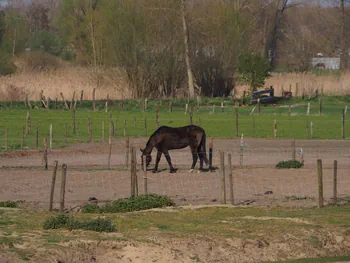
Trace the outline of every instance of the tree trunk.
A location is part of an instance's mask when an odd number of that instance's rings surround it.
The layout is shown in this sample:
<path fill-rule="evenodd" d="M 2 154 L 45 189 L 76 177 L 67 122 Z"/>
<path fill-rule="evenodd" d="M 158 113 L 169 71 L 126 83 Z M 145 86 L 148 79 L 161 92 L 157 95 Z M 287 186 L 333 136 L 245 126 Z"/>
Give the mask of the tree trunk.
<path fill-rule="evenodd" d="M 267 42 L 267 44 L 265 50 L 265 57 L 269 60 L 271 67 L 275 68 L 275 61 L 277 46 L 277 40 L 278 32 L 280 25 L 280 23 L 283 13 L 287 6 L 288 0 L 278 0 L 277 8 L 276 13 L 274 25 L 271 33 Z"/>
<path fill-rule="evenodd" d="M 181 0 L 182 21 L 183 23 L 184 42 L 185 48 L 185 55 L 187 71 L 188 78 L 189 96 L 190 98 L 194 98 L 195 96 L 194 84 L 193 79 L 193 74 L 192 72 L 190 60 L 189 43 L 188 38 L 189 40 L 189 35 L 188 30 L 187 23 L 185 15 L 185 0 Z"/>
<path fill-rule="evenodd" d="M 345 40 L 346 36 L 345 27 L 345 7 L 344 0 L 340 0 L 341 14 L 341 25 L 340 46 L 341 50 L 340 61 L 340 68 L 342 69 L 346 69 L 347 67 L 347 57 L 348 57 L 346 44 Z"/>

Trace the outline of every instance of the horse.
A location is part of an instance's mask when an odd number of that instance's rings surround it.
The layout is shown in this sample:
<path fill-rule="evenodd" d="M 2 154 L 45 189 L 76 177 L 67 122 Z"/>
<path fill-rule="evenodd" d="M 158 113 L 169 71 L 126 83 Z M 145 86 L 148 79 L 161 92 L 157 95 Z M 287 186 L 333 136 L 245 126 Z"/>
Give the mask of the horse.
<path fill-rule="evenodd" d="M 167 161 L 170 169 L 170 173 L 176 173 L 177 169 L 173 167 L 169 153 L 169 150 L 177 149 L 181 149 L 185 148 L 189 146 L 191 151 L 193 160 L 191 168 L 189 172 L 192 172 L 194 169 L 199 157 L 200 161 L 200 171 L 203 171 L 203 160 L 207 166 L 208 164 L 208 160 L 206 154 L 206 135 L 204 129 L 198 126 L 192 125 L 187 125 L 189 126 L 177 127 L 161 126 L 152 134 L 146 144 L 146 146 L 144 149 L 140 149 L 142 154 L 142 166 L 143 164 L 143 156 L 146 156 L 146 167 L 148 167 L 152 160 L 151 153 L 154 147 L 157 149 L 157 155 L 154 169 L 151 171 L 154 173 L 158 172 L 158 165 L 160 161 L 162 154 L 164 154 Z"/>

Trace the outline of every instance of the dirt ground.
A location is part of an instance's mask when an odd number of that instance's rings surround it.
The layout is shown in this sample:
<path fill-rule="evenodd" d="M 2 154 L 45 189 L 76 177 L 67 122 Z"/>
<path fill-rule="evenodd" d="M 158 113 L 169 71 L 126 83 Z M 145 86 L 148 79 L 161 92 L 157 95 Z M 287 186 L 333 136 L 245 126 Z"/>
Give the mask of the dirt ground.
<path fill-rule="evenodd" d="M 333 161 L 338 160 L 338 197 L 344 201 L 350 194 L 350 141 L 296 141 L 297 159 L 301 158 L 300 152 L 302 148 L 305 165 L 303 169 L 293 169 L 283 170 L 274 167 L 279 161 L 292 159 L 292 140 L 284 140 L 246 139 L 243 155 L 243 166 L 240 168 L 240 152 L 238 139 L 214 139 L 214 147 L 213 162 L 214 166 L 220 166 L 219 151 L 225 151 L 226 196 L 229 203 L 229 185 L 227 161 L 227 154 L 232 153 L 234 202 L 238 205 L 278 205 L 294 207 L 316 206 L 317 202 L 317 159 L 322 159 L 323 165 L 324 197 L 326 202 L 330 201 L 333 193 Z M 86 202 L 89 197 L 95 197 L 101 202 L 108 200 L 128 197 L 130 193 L 130 174 L 126 166 L 126 158 L 127 152 L 124 139 L 113 140 L 113 148 L 111 158 L 111 170 L 107 170 L 108 156 L 108 143 L 75 144 L 61 149 L 48 150 L 49 170 L 44 170 L 42 160 L 43 152 L 39 150 L 4 152 L 0 153 L 0 200 L 23 200 L 33 208 L 48 209 L 49 196 L 53 166 L 55 160 L 59 161 L 59 169 L 56 181 L 54 205 L 57 209 L 59 202 L 59 193 L 61 181 L 61 166 L 64 162 L 68 167 L 65 202 L 67 208 L 73 208 Z M 171 196 L 178 204 L 185 205 L 210 204 L 221 203 L 221 173 L 219 169 L 214 172 L 194 173 L 188 173 L 192 159 L 190 152 L 187 148 L 182 150 L 175 150 L 170 152 L 174 166 L 180 170 L 175 174 L 170 174 L 166 161 L 163 156 L 160 163 L 161 172 L 156 174 L 148 172 L 147 177 L 148 192 Z M 144 174 L 140 169 L 140 153 L 139 149 L 144 147 L 146 139 L 140 138 L 130 140 L 130 145 L 135 146 L 137 150 L 139 194 L 144 193 Z M 152 152 L 153 158 L 155 158 L 155 151 Z"/>

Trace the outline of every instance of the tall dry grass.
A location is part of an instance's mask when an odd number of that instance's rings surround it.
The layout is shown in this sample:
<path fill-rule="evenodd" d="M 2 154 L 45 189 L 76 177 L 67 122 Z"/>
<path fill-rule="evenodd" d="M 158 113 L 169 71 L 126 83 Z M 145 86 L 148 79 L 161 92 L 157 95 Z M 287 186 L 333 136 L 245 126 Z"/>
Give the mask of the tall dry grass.
<path fill-rule="evenodd" d="M 100 72 L 99 84 L 97 88 L 95 76 L 91 69 L 74 66 L 64 65 L 56 69 L 43 71 L 21 70 L 13 75 L 0 77 L 0 100 L 24 100 L 27 93 L 30 100 L 39 100 L 41 90 L 43 90 L 45 96 L 54 99 L 56 98 L 60 99 L 60 92 L 63 93 L 66 99 L 71 99 L 74 90 L 79 98 L 81 90 L 84 90 L 84 99 L 91 100 L 93 88 L 96 88 L 96 99 L 105 99 L 108 93 L 110 99 L 120 99 L 129 97 L 128 86 L 123 77 L 123 73 L 117 70 L 112 70 Z M 276 73 L 266 81 L 266 87 L 273 86 L 275 89 L 275 94 L 279 97 L 282 93 L 282 89 L 289 90 L 290 86 L 294 96 L 301 96 L 304 90 L 306 96 L 315 92 L 317 88 L 325 94 L 332 95 L 343 95 L 350 94 L 350 71 L 339 76 L 334 75 L 322 76 L 317 76 L 311 73 Z M 242 94 L 244 89 L 249 87 L 240 84 L 237 88 L 238 96 Z M 298 90 L 295 89 L 298 85 Z"/>
<path fill-rule="evenodd" d="M 324 75 L 318 76 L 310 72 L 305 73 L 273 73 L 271 78 L 267 79 L 265 86 L 268 87 L 273 86 L 275 90 L 275 96 L 282 96 L 282 90 L 287 91 L 291 90 L 294 96 L 301 96 L 304 91 L 305 96 L 309 95 L 314 94 L 317 88 L 321 94 L 322 89 L 324 95 L 346 95 L 350 94 L 350 72 L 343 73 L 339 76 L 335 75 Z M 237 91 L 238 95 L 241 95 L 245 89 L 249 89 L 246 85 L 241 85 L 237 87 Z"/>

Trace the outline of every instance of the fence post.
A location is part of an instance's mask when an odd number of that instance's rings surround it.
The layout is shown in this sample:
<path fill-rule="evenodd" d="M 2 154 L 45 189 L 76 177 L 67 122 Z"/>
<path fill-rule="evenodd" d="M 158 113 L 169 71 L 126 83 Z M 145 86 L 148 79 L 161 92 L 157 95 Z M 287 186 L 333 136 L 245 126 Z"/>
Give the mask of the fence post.
<path fill-rule="evenodd" d="M 319 115 L 322 115 L 322 98 L 319 98 Z"/>
<path fill-rule="evenodd" d="M 222 151 L 220 151 L 220 160 L 221 178 L 221 202 L 224 204 L 226 204 L 226 191 L 225 178 L 225 174 L 224 157 L 224 152 Z"/>
<path fill-rule="evenodd" d="M 142 156 L 143 171 L 144 173 L 144 194 L 147 195 L 148 193 L 148 184 L 147 171 L 146 160 L 146 156 Z"/>
<path fill-rule="evenodd" d="M 126 153 L 125 158 L 126 156 L 125 163 L 127 168 L 129 168 L 129 155 L 130 143 L 129 138 L 126 138 Z"/>
<path fill-rule="evenodd" d="M 320 159 L 317 160 L 318 178 L 318 186 L 319 202 L 318 207 L 321 208 L 323 207 L 323 177 L 322 164 L 322 160 Z"/>
<path fill-rule="evenodd" d="M 92 142 L 92 133 L 91 120 L 89 116 L 88 121 L 88 130 L 89 138 L 89 142 Z"/>
<path fill-rule="evenodd" d="M 145 136 L 147 136 L 147 117 L 146 119 L 145 117 L 144 122 Z"/>
<path fill-rule="evenodd" d="M 95 98 L 96 89 L 94 88 L 93 88 L 93 95 L 92 93 L 93 97 L 93 110 L 95 113 L 96 109 Z"/>
<path fill-rule="evenodd" d="M 295 161 L 296 159 L 296 142 L 294 139 L 292 142 L 292 160 Z"/>
<path fill-rule="evenodd" d="M 68 127 L 67 123 L 65 123 L 65 127 L 64 138 L 64 142 L 67 143 L 67 139 Z"/>
<path fill-rule="evenodd" d="M 258 113 L 260 116 L 261 111 L 261 107 L 260 98 L 257 99 L 258 107 Z"/>
<path fill-rule="evenodd" d="M 8 128 L 5 128 L 5 150 L 9 149 L 8 148 Z"/>
<path fill-rule="evenodd" d="M 156 112 L 156 128 L 159 128 L 159 107 L 158 105 Z"/>
<path fill-rule="evenodd" d="M 309 122 L 310 121 L 306 120 L 306 139 L 310 138 L 309 137 Z"/>
<path fill-rule="evenodd" d="M 229 175 L 229 179 L 230 193 L 230 199 L 231 205 L 234 205 L 234 193 L 233 184 L 232 167 L 232 160 L 231 153 L 229 153 L 228 156 Z"/>
<path fill-rule="evenodd" d="M 53 202 L 55 186 L 56 177 L 58 165 L 58 161 L 54 161 L 54 167 L 52 177 L 51 187 L 50 196 L 49 210 L 51 213 L 53 206 Z"/>
<path fill-rule="evenodd" d="M 334 160 L 333 171 L 333 203 L 336 204 L 337 204 L 337 160 Z"/>
<path fill-rule="evenodd" d="M 27 111 L 26 124 L 26 135 L 29 135 L 31 131 L 31 120 L 30 116 L 29 111 Z"/>
<path fill-rule="evenodd" d="M 49 144 L 50 142 L 50 149 L 52 149 L 52 145 L 53 133 L 53 128 L 51 123 L 50 126 L 50 139 L 49 137 L 50 141 Z"/>
<path fill-rule="evenodd" d="M 242 133 L 240 144 L 240 165 L 242 168 L 243 164 L 244 152 L 244 146 L 243 135 Z"/>
<path fill-rule="evenodd" d="M 288 108 L 288 116 L 291 116 L 291 105 L 289 105 Z"/>
<path fill-rule="evenodd" d="M 135 161 L 134 158 L 134 147 L 131 148 L 130 160 L 131 158 L 130 167 L 131 183 L 131 197 L 135 197 L 135 185 L 134 168 Z"/>
<path fill-rule="evenodd" d="M 48 148 L 47 141 L 47 137 L 44 137 L 44 154 L 43 158 L 44 164 L 45 169 L 48 170 Z"/>
<path fill-rule="evenodd" d="M 274 138 L 278 137 L 277 136 L 277 120 L 275 116 L 274 121 Z"/>
<path fill-rule="evenodd" d="M 67 166 L 66 164 L 62 164 L 61 181 L 60 198 L 60 212 L 63 212 L 64 208 L 65 198 L 65 194 L 66 178 Z"/>
<path fill-rule="evenodd" d="M 221 105 L 221 112 L 224 112 L 224 102 L 222 100 Z"/>
<path fill-rule="evenodd" d="M 124 134 L 123 132 L 125 138 L 126 134 L 126 120 L 124 120 Z"/>
<path fill-rule="evenodd" d="M 188 104 L 186 104 L 185 107 L 185 115 L 187 115 L 188 109 Z"/>
<path fill-rule="evenodd" d="M 76 126 L 75 113 L 75 109 L 73 109 L 72 112 L 72 126 L 73 132 L 72 130 L 73 134 L 76 134 Z"/>
<path fill-rule="evenodd" d="M 345 110 L 343 110 L 342 113 L 342 139 L 345 139 Z"/>
<path fill-rule="evenodd" d="M 36 148 L 39 148 L 39 135 L 38 124 L 36 124 Z"/>
<path fill-rule="evenodd" d="M 112 132 L 113 126 L 112 128 L 112 123 L 110 123 L 109 126 L 109 148 L 108 163 L 108 169 L 110 169 L 111 158 L 112 142 Z"/>
<path fill-rule="evenodd" d="M 133 147 L 133 151 L 134 167 L 134 174 L 135 190 L 135 195 L 138 196 L 138 183 L 137 168 L 137 162 L 136 153 L 136 149 L 137 148 Z"/>
<path fill-rule="evenodd" d="M 169 112 L 172 113 L 172 102 L 170 100 L 169 107 Z"/>
<path fill-rule="evenodd" d="M 24 137 L 25 131 L 24 127 L 22 127 L 21 140 L 21 148 L 23 151 L 24 141 Z"/>
<path fill-rule="evenodd" d="M 81 103 L 83 101 L 84 91 L 85 90 L 81 90 L 81 94 L 80 99 Z"/>
<path fill-rule="evenodd" d="M 106 140 L 105 139 L 105 123 L 106 122 L 102 121 L 102 141 Z"/>
<path fill-rule="evenodd" d="M 310 121 L 310 139 L 314 138 L 313 137 L 313 123 L 314 122 Z"/>
<path fill-rule="evenodd" d="M 193 115 L 192 106 L 190 109 L 190 125 L 193 125 Z"/>
<path fill-rule="evenodd" d="M 212 170 L 213 168 L 212 164 L 213 156 L 213 140 L 212 138 L 209 144 L 209 170 Z"/>
<path fill-rule="evenodd" d="M 134 117 L 134 135 L 136 138 L 136 128 L 137 124 L 136 117 Z"/>
<path fill-rule="evenodd" d="M 239 135 L 238 130 L 239 132 L 239 129 L 238 124 L 239 126 L 238 119 L 238 109 L 239 108 L 235 107 L 235 123 L 236 133 L 236 137 L 240 136 Z"/>

